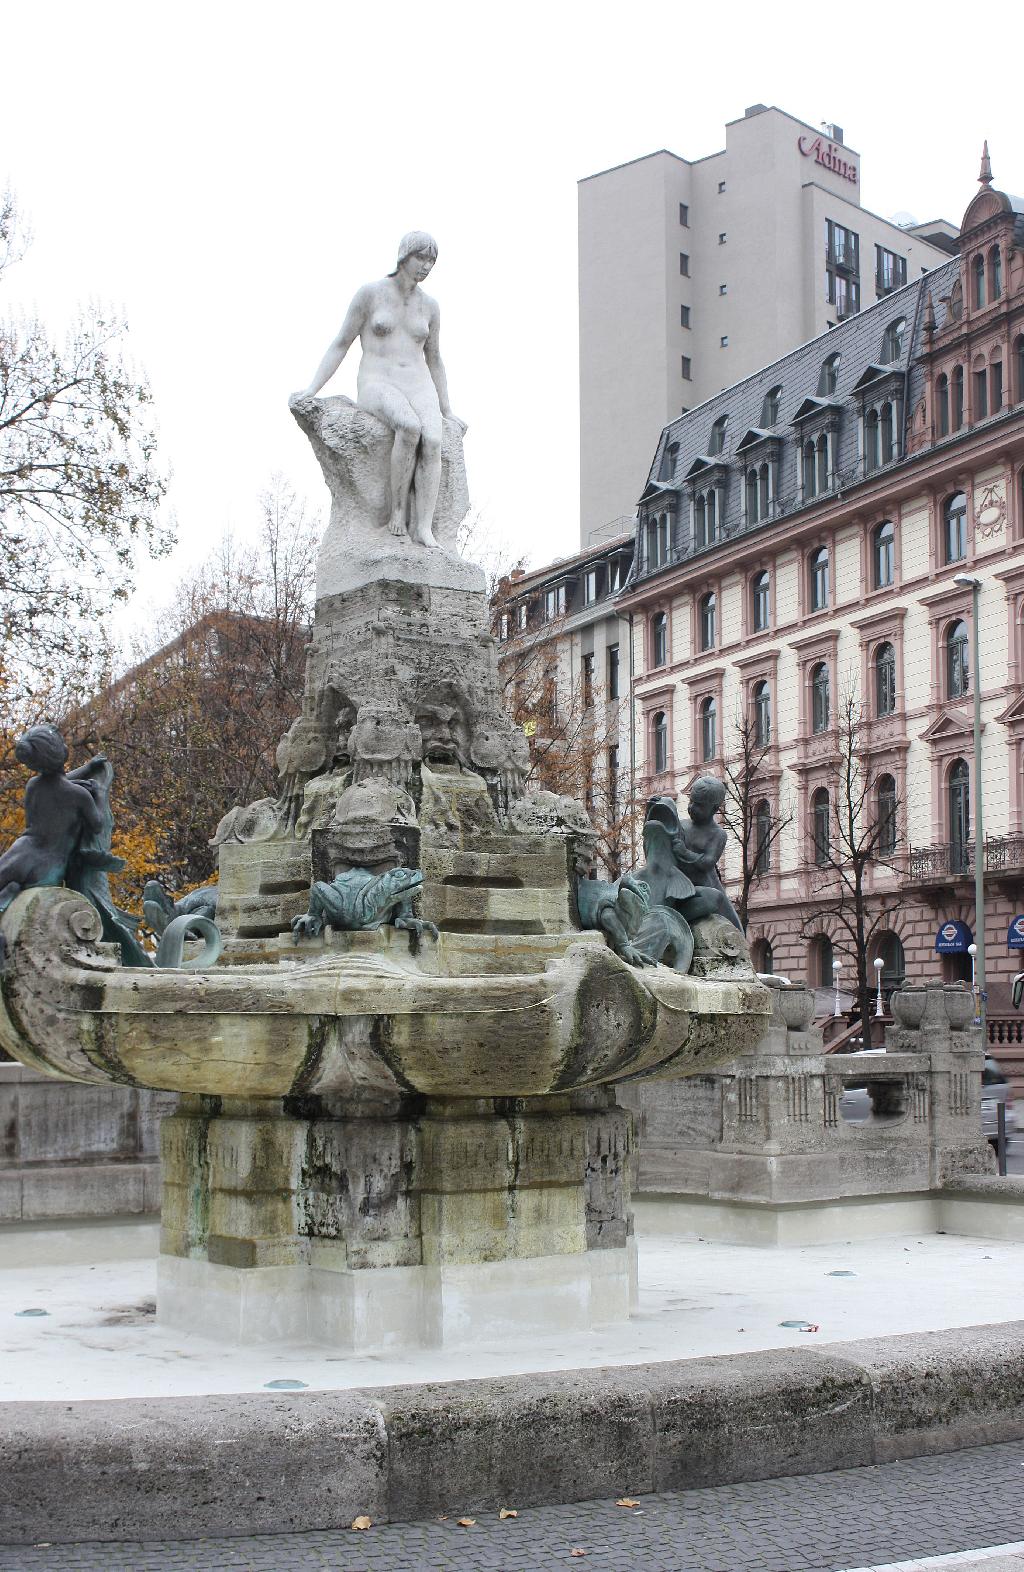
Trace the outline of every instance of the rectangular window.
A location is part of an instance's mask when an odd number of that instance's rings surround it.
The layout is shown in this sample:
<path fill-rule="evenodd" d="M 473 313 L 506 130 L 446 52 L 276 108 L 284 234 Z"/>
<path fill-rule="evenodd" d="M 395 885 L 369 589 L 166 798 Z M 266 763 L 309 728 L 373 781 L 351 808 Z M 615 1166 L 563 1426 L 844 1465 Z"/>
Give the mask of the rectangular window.
<path fill-rule="evenodd" d="M 622 560 L 617 556 L 610 559 L 608 566 L 608 591 L 610 595 L 618 592 L 622 586 Z"/>
<path fill-rule="evenodd" d="M 826 220 L 826 239 L 828 260 L 835 266 L 854 273 L 859 272 L 859 237 L 855 232 L 831 220 Z"/>
<path fill-rule="evenodd" d="M 879 245 L 876 245 L 876 289 L 880 297 L 906 284 L 907 278 L 907 266 L 906 259 Z"/>
<path fill-rule="evenodd" d="M 724 297 L 727 293 L 727 284 L 723 283 L 720 283 L 719 288 L 719 295 Z"/>
<path fill-rule="evenodd" d="M 681 276 L 689 277 L 689 255 L 681 252 L 679 255 L 679 268 Z"/>
<path fill-rule="evenodd" d="M 544 603 L 545 621 L 552 621 L 566 612 L 567 600 L 567 591 L 565 585 L 560 585 L 545 592 Z"/>
<path fill-rule="evenodd" d="M 594 702 L 594 655 L 591 651 L 582 657 L 583 706 L 588 709 L 592 707 Z"/>
<path fill-rule="evenodd" d="M 511 615 L 508 611 L 500 613 L 499 626 L 499 637 L 503 642 L 509 639 L 511 632 Z"/>
<path fill-rule="evenodd" d="M 598 597 L 599 570 L 595 568 L 587 571 L 584 577 L 584 603 L 589 606 L 595 603 Z"/>
<path fill-rule="evenodd" d="M 684 380 L 691 380 L 691 358 L 685 355 L 681 357 L 681 375 Z"/>
<path fill-rule="evenodd" d="M 679 222 L 681 226 L 688 227 L 688 205 L 680 202 L 679 207 Z"/>
<path fill-rule="evenodd" d="M 613 745 L 608 751 L 607 769 L 608 785 L 607 789 L 608 803 L 610 817 L 614 820 L 617 816 L 619 789 L 618 781 L 619 769 L 619 747 Z"/>
<path fill-rule="evenodd" d="M 726 183 L 724 180 L 718 182 L 718 193 L 723 194 L 726 190 Z"/>
<path fill-rule="evenodd" d="M 720 232 L 718 236 L 718 242 L 720 246 L 726 244 L 727 238 L 726 232 Z"/>
<path fill-rule="evenodd" d="M 722 335 L 720 339 L 720 346 L 724 348 L 724 347 L 728 347 L 729 340 L 727 335 Z"/>
<path fill-rule="evenodd" d="M 991 366 L 991 413 L 996 414 L 1001 410 L 1003 403 L 1003 370 L 1001 361 L 994 361 Z"/>
<path fill-rule="evenodd" d="M 691 308 L 687 305 L 680 305 L 680 323 L 683 328 L 689 329 L 691 325 Z"/>
<path fill-rule="evenodd" d="M 617 643 L 607 646 L 607 694 L 609 699 L 618 699 L 620 695 L 619 668 L 619 645 Z"/>
<path fill-rule="evenodd" d="M 529 609 L 527 602 L 521 602 L 516 609 L 516 619 L 518 631 L 522 632 L 527 630 L 528 624 Z"/>
<path fill-rule="evenodd" d="M 974 391 L 975 395 L 973 416 L 975 421 L 987 418 L 988 414 L 988 393 L 987 372 L 984 368 L 974 373 Z"/>

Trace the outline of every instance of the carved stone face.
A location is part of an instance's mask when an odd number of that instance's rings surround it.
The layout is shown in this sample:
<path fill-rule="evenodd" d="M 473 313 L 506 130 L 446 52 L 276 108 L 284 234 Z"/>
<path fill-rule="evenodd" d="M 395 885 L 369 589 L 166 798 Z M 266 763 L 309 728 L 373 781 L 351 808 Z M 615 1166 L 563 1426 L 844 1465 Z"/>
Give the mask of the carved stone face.
<path fill-rule="evenodd" d="M 417 728 L 396 713 L 364 706 L 360 711 L 350 737 L 350 748 L 353 759 L 374 763 L 411 762 L 419 759 L 422 752 Z"/>

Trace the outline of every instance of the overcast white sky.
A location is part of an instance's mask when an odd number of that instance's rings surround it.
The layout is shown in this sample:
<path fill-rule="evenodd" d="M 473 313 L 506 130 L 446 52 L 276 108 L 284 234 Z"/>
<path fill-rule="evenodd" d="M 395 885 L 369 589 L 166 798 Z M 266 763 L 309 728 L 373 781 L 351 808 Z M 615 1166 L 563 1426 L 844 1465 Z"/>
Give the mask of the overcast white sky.
<path fill-rule="evenodd" d="M 472 495 L 493 536 L 539 563 L 576 548 L 578 533 L 576 179 L 663 146 L 690 158 L 724 147 L 724 123 L 760 100 L 814 123 L 834 119 L 862 156 L 862 203 L 876 212 L 959 219 L 975 187 L 982 138 L 989 137 L 997 186 L 1024 190 L 1019 94 L 996 89 L 991 50 L 1020 44 L 1019 9 L 995 0 L 973 33 L 953 5 L 858 6 L 622 3 L 385 3 L 308 0 L 300 6 L 229 1 L 129 4 L 54 3 L 4 8 L 0 180 L 12 184 L 35 234 L 29 258 L 14 272 L 0 309 L 26 304 L 58 329 L 87 298 L 120 308 L 131 324 L 130 351 L 152 382 L 179 543 L 170 571 L 198 559 L 226 526 L 242 536 L 256 526 L 256 497 L 276 469 L 319 506 L 327 496 L 310 450 L 285 408 L 288 392 L 307 383 L 356 286 L 390 270 L 401 233 L 425 227 L 439 239 L 440 258 L 427 287 L 442 305 L 442 348 L 455 410 L 471 423 L 466 447 Z M 142 568 L 139 601 L 158 597 L 169 567 Z M 353 392 L 357 347 L 330 390 Z"/>

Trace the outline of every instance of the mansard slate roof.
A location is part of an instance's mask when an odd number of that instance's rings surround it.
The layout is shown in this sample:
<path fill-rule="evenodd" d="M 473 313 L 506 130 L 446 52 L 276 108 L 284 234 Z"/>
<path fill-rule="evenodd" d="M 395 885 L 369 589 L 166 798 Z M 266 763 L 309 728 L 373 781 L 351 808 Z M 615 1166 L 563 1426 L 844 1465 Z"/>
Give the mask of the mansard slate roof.
<path fill-rule="evenodd" d="M 845 489 L 863 478 L 858 445 L 859 419 L 863 403 L 875 387 L 884 395 L 886 379 L 906 380 L 904 426 L 923 394 L 925 373 L 922 361 L 926 299 L 930 291 L 939 330 L 947 320 L 949 296 L 961 275 L 961 258 L 953 258 L 672 421 L 663 431 L 639 506 L 639 530 L 647 519 L 675 503 L 670 563 L 713 549 L 723 540 L 763 528 L 820 500 L 803 502 L 798 485 L 801 442 L 838 415 L 838 438 L 834 464 L 838 487 Z M 766 438 L 778 443 L 776 506 L 770 519 L 747 525 L 744 507 L 744 451 Z M 725 466 L 729 480 L 719 498 L 718 542 L 699 549 L 690 537 L 689 498 L 704 466 Z M 883 364 L 883 340 L 887 327 L 902 317 L 906 323 L 899 358 Z M 841 356 L 835 394 L 818 393 L 822 364 L 837 353 Z M 767 433 L 760 426 L 765 395 L 781 384 L 778 420 Z M 723 415 L 729 416 L 723 451 L 712 459 L 708 454 L 712 425 Z M 677 444 L 672 478 L 660 479 L 668 445 Z M 645 571 L 639 550 L 634 560 L 633 581 Z M 895 468 L 906 460 L 897 456 L 884 469 Z M 902 436 L 897 450 L 906 451 Z"/>

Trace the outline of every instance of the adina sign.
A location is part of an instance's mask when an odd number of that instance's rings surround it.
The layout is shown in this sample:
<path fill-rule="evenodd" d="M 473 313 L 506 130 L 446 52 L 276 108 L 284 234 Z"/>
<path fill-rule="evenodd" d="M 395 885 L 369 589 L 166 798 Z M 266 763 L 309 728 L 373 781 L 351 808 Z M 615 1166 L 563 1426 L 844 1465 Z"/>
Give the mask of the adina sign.
<path fill-rule="evenodd" d="M 798 147 L 801 154 L 806 157 L 813 157 L 816 163 L 852 183 L 857 183 L 858 177 L 857 166 L 843 157 L 840 149 L 831 141 L 818 136 L 813 139 L 801 134 L 798 138 Z"/>
<path fill-rule="evenodd" d="M 1007 937 L 1007 946 L 1012 949 L 1024 949 L 1024 915 L 1019 915 L 1013 919 L 1009 925 Z"/>
<path fill-rule="evenodd" d="M 958 920 L 950 920 L 943 924 L 938 931 L 935 942 L 935 949 L 939 954 L 965 953 L 973 940 L 972 932 L 966 924 Z"/>

